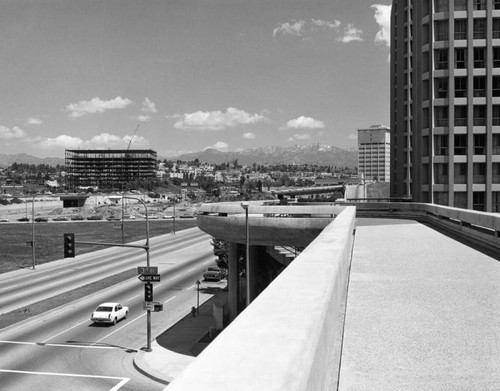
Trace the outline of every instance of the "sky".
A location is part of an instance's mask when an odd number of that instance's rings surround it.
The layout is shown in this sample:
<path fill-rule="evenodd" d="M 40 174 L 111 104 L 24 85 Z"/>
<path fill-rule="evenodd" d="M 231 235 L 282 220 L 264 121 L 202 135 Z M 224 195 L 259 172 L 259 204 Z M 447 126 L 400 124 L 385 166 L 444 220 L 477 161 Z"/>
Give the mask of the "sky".
<path fill-rule="evenodd" d="M 376 124 L 389 125 L 390 65 L 390 0 L 383 3 L 367 0 L 0 0 L 0 154 L 25 153 L 40 157 L 64 157 L 64 149 L 152 148 L 163 158 L 213 148 L 223 151 L 235 151 L 272 145 L 282 146 L 324 144 L 347 148 L 357 147 L 357 129 Z"/>

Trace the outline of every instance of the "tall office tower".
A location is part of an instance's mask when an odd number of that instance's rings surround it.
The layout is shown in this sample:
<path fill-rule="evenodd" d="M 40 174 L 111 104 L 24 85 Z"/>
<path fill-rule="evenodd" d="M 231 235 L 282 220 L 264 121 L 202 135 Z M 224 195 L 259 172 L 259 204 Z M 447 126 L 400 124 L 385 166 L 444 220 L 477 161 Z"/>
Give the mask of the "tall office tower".
<path fill-rule="evenodd" d="M 377 125 L 373 125 L 365 129 L 358 129 L 358 172 L 366 180 L 372 180 L 385 182 L 389 182 L 390 178 L 390 132 L 388 127 Z"/>
<path fill-rule="evenodd" d="M 394 0 L 392 5 L 391 60 L 391 197 L 411 197 L 413 201 L 431 203 L 490 212 L 500 212 L 500 0 Z"/>

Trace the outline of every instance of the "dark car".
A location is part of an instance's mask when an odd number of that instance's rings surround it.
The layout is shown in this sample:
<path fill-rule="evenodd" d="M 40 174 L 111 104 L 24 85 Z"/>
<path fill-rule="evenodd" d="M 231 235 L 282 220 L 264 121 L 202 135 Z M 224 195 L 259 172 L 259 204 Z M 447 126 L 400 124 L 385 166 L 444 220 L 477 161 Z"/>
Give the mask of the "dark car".
<path fill-rule="evenodd" d="M 36 217 L 34 221 L 37 222 L 48 222 L 48 218 L 44 217 Z"/>

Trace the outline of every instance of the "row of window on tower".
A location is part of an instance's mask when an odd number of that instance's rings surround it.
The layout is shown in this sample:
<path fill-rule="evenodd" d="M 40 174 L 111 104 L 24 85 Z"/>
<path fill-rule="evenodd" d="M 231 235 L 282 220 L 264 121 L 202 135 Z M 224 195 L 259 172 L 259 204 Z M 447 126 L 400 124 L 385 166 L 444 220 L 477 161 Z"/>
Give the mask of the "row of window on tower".
<path fill-rule="evenodd" d="M 458 127 L 463 127 L 468 126 L 468 111 L 469 106 L 465 105 L 454 105 L 454 115 L 453 122 L 450 121 L 449 116 L 449 107 L 445 105 L 443 106 L 434 106 L 434 127 L 448 127 L 451 125 Z M 491 120 L 492 126 L 500 126 L 500 105 L 493 105 L 489 106 L 485 105 L 473 105 L 472 110 L 472 119 L 471 124 L 474 126 L 486 126 L 488 122 L 487 112 L 487 108 L 490 107 L 492 112 L 492 116 Z M 427 109 L 423 109 L 423 124 L 429 124 L 428 118 L 429 114 Z"/>
<path fill-rule="evenodd" d="M 500 68 L 500 47 L 492 47 L 492 53 L 491 64 L 489 64 L 487 57 L 487 47 L 473 47 L 472 68 L 486 68 L 491 67 L 496 68 Z M 449 59 L 449 49 L 436 49 L 434 59 L 434 70 L 446 70 L 450 68 Z M 456 69 L 466 69 L 468 66 L 468 48 L 454 48 L 454 62 L 453 67 Z M 428 72 L 428 63 L 426 60 L 427 53 L 424 53 L 423 72 Z"/>
<path fill-rule="evenodd" d="M 486 76 L 472 76 L 472 97 L 487 97 L 487 90 L 491 90 L 492 97 L 500 97 L 500 76 L 493 76 L 491 79 L 491 86 L 488 85 Z M 436 77 L 435 81 L 434 98 L 438 99 L 449 98 L 450 85 L 448 77 Z M 468 95 L 468 84 L 469 82 L 468 77 L 457 76 L 452 79 L 454 90 L 454 98 L 466 98 Z M 428 100 L 428 86 L 424 85 L 426 96 L 424 96 L 424 100 Z"/>
<path fill-rule="evenodd" d="M 443 12 L 450 12 L 450 2 L 452 6 L 452 10 L 457 11 L 468 11 L 468 0 L 434 0 L 434 13 Z M 494 0 L 490 1 L 484 0 L 473 0 L 472 5 L 472 9 L 477 11 L 490 9 L 500 9 L 500 0 Z M 428 5 L 428 1 L 423 1 L 424 6 Z M 424 10 L 424 14 L 428 14 L 428 10 Z"/>
<path fill-rule="evenodd" d="M 434 26 L 434 41 L 448 41 L 449 37 L 449 20 L 436 20 Z M 472 39 L 487 39 L 487 18 L 474 18 L 473 23 L 473 30 Z M 454 35 L 452 38 L 455 40 L 464 40 L 468 39 L 468 19 L 454 19 Z M 492 38 L 500 38 L 500 18 L 492 18 Z"/>
<path fill-rule="evenodd" d="M 434 135 L 433 151 L 435 156 L 450 156 L 449 145 L 449 135 Z M 469 135 L 465 134 L 453 134 L 453 153 L 455 156 L 460 155 L 468 155 Z M 474 155 L 487 155 L 487 135 L 483 133 L 478 134 L 473 134 L 471 140 L 472 144 L 471 153 Z M 500 134 L 493 134 L 491 140 L 491 155 L 500 155 Z M 429 148 L 429 136 L 424 136 L 422 139 L 423 145 L 422 143 L 423 156 L 429 156 L 430 153 Z"/>

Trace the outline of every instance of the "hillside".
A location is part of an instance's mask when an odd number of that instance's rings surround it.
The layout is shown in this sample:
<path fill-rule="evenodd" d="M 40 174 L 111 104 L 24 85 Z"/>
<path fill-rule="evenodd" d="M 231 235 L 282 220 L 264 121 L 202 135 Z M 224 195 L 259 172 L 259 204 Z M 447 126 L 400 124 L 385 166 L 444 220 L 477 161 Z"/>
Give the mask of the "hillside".
<path fill-rule="evenodd" d="M 25 164 L 32 164 L 36 165 L 41 164 L 45 164 L 51 166 L 64 165 L 66 161 L 62 158 L 49 157 L 45 158 L 40 158 L 27 154 L 21 153 L 19 154 L 0 154 L 0 167 L 8 167 L 14 163 Z"/>

